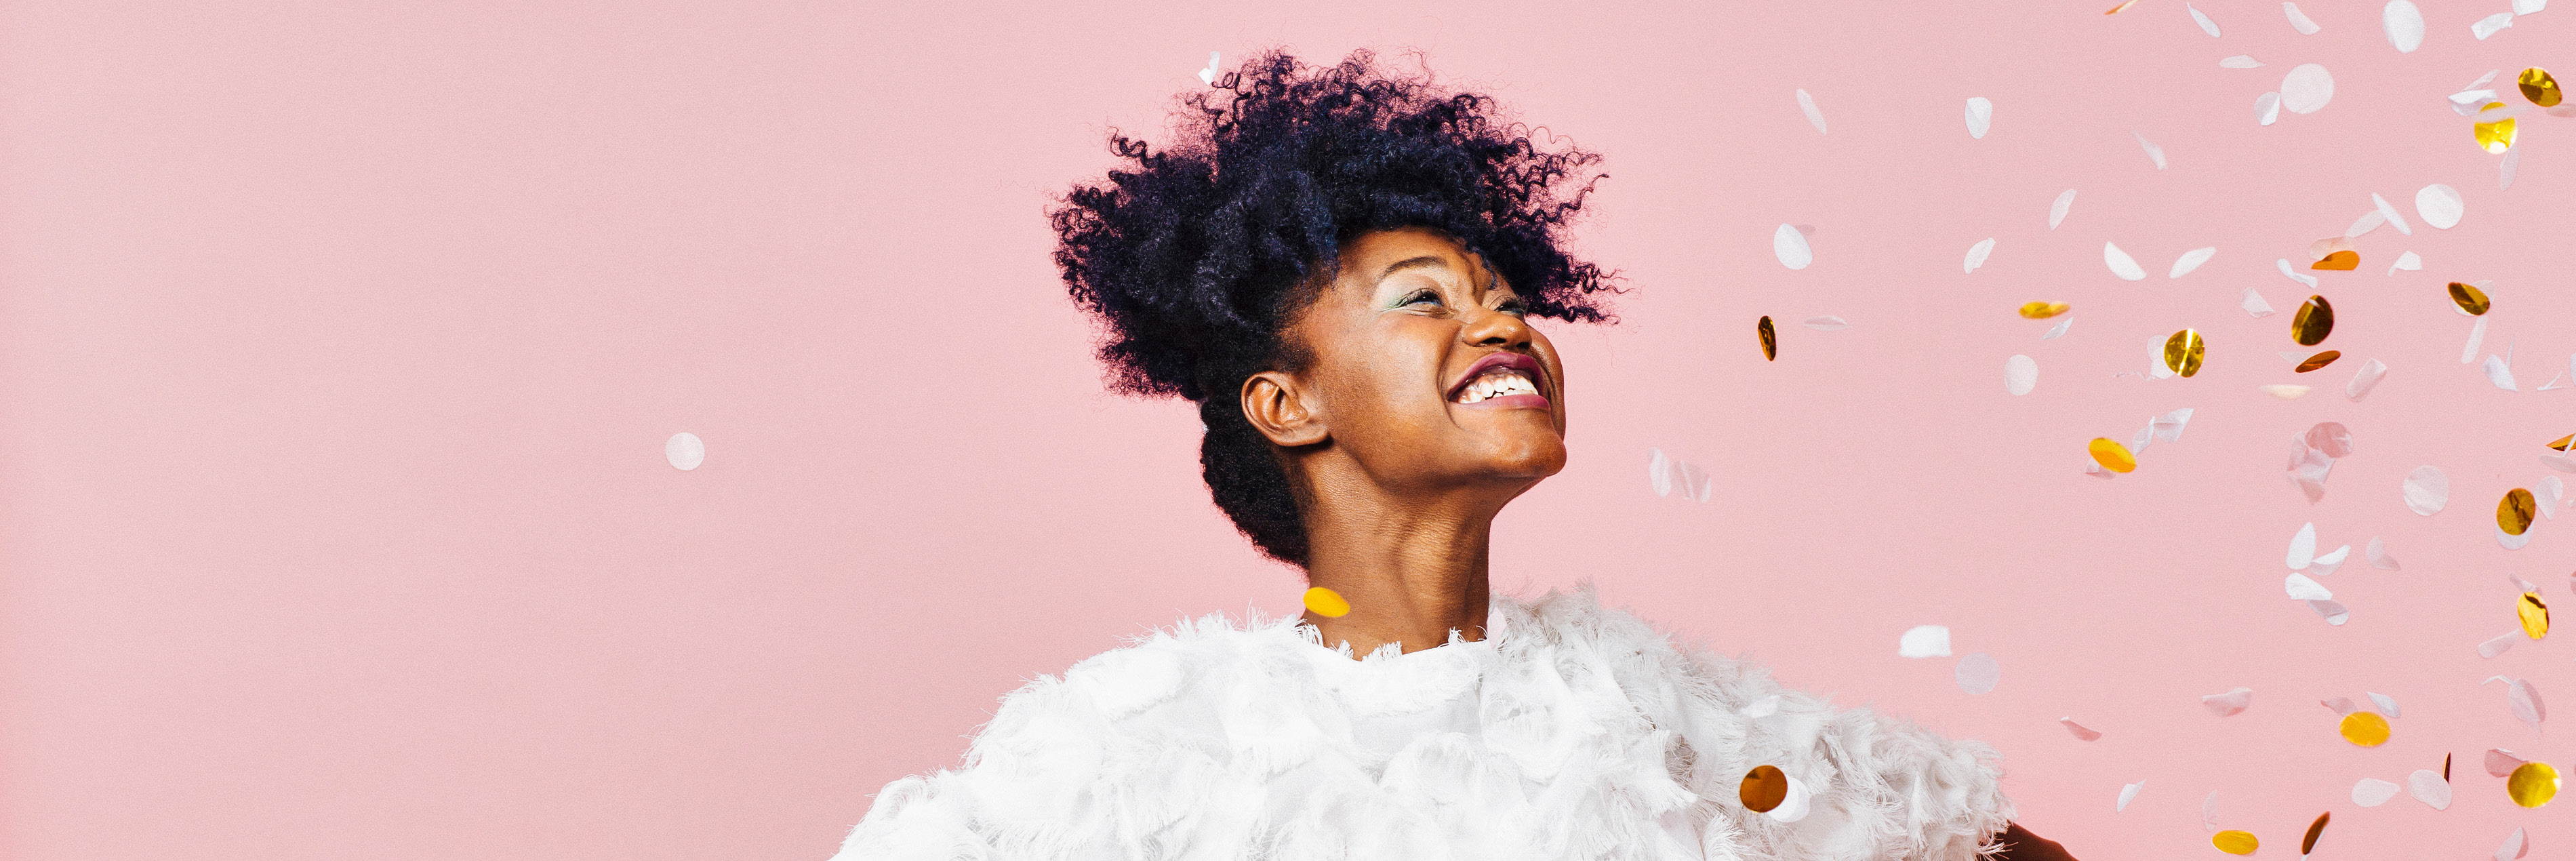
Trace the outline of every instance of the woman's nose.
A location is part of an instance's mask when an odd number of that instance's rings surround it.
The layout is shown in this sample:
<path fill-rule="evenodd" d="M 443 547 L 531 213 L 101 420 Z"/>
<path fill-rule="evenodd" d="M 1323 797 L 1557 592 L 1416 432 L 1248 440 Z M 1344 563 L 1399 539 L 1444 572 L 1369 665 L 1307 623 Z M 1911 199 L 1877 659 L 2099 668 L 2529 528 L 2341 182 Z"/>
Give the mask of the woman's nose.
<path fill-rule="evenodd" d="M 1527 344 L 1533 339 L 1532 331 L 1524 319 L 1516 315 L 1484 308 L 1466 322 L 1461 332 L 1463 341 L 1473 345 L 1506 348 Z"/>

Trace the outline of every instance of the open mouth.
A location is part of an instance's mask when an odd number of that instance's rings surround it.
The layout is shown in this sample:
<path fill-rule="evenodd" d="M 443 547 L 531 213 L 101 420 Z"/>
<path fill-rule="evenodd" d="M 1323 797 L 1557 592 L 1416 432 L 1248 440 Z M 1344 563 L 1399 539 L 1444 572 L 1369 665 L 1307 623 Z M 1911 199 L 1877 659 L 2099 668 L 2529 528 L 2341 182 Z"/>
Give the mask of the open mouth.
<path fill-rule="evenodd" d="M 1542 406 L 1547 403 L 1537 381 L 1542 374 L 1539 364 L 1534 358 L 1516 353 L 1495 353 L 1476 363 L 1450 391 L 1449 399 L 1453 404 L 1470 405 L 1491 402 L 1495 405 Z"/>

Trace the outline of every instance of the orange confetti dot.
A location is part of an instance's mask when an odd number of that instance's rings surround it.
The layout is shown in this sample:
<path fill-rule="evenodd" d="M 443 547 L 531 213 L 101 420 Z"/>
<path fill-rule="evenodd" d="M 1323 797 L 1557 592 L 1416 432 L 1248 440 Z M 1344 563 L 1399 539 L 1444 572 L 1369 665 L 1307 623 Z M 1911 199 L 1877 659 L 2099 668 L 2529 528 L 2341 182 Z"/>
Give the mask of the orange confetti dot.
<path fill-rule="evenodd" d="M 2358 746 L 2374 747 L 2387 741 L 2391 733 L 2390 726 L 2384 717 L 2374 712 L 2366 711 L 2354 711 L 2343 716 L 2339 726 L 2339 732 L 2344 739 Z"/>
<path fill-rule="evenodd" d="M 2046 319 L 2060 315 L 2071 309 L 2071 304 L 2059 302 L 2034 301 L 2023 305 L 2017 310 L 2020 315 L 2029 319 Z"/>
<path fill-rule="evenodd" d="M 1743 778 L 1739 788 L 1739 798 L 1746 808 L 1758 813 L 1766 813 L 1778 807 L 1787 797 L 1789 786 L 1785 774 L 1775 766 L 1765 764 L 1755 767 Z"/>
<path fill-rule="evenodd" d="M 2340 357 L 2339 351 L 2329 350 L 2320 352 L 2303 361 L 2293 370 L 2297 373 L 2305 373 L 2320 369 L 2332 363 Z"/>
<path fill-rule="evenodd" d="M 2356 269 L 2359 263 L 2359 256 L 2356 251 L 2335 251 L 2327 255 L 2322 259 L 2313 264 L 2311 268 L 2317 270 L 2351 270 Z"/>
<path fill-rule="evenodd" d="M 2133 471 L 2136 467 L 2135 457 L 2126 446 L 2119 442 L 2108 438 L 2096 438 L 2089 443 L 2088 450 L 2095 461 L 2105 469 L 2117 473 L 2125 473 Z"/>
<path fill-rule="evenodd" d="M 2259 841 L 2252 833 L 2240 830 L 2229 830 L 2216 833 L 2212 839 L 2213 846 L 2224 853 L 2235 855 L 2250 855 L 2258 849 Z"/>
<path fill-rule="evenodd" d="M 1310 611 L 1329 618 L 1336 618 L 1350 613 L 1351 607 L 1347 600 L 1331 589 L 1319 586 L 1310 588 L 1305 594 L 1303 599 L 1305 607 Z"/>

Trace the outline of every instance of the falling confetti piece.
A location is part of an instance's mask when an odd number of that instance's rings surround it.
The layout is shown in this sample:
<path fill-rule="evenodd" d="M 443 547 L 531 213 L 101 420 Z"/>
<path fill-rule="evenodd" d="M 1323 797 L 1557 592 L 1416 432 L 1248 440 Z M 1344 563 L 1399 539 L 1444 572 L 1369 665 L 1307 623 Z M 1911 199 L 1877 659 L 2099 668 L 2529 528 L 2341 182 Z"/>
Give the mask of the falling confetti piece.
<path fill-rule="evenodd" d="M 2187 378 L 2196 374 L 2202 365 L 2206 350 L 2205 339 L 2194 329 L 2184 329 L 2169 335 L 2163 346 L 2162 357 L 2165 367 L 2181 377 Z"/>
<path fill-rule="evenodd" d="M 2071 309 L 2071 304 L 2059 302 L 2030 302 L 2023 305 L 2018 309 L 2018 313 L 2026 319 L 2045 319 L 2057 316 Z"/>
<path fill-rule="evenodd" d="M 2214 832 L 2218 830 L 2217 819 L 2217 804 L 2218 790 L 2212 790 L 2204 800 L 2201 811 L 2205 829 Z M 2248 838 L 2252 838 L 2249 833 Z"/>
<path fill-rule="evenodd" d="M 2497 388 L 2507 391 L 2518 391 L 2515 380 L 2505 359 L 2489 354 L 2482 368 L 2483 372 Z"/>
<path fill-rule="evenodd" d="M 2545 706 L 2535 688 L 2525 679 L 2499 675 L 2491 677 L 2480 684 L 2499 680 L 2507 682 L 2508 705 L 2516 717 L 2537 730 L 2545 718 Z"/>
<path fill-rule="evenodd" d="M 2304 524 L 2294 535 L 2288 547 L 2285 563 L 2290 570 L 2297 571 L 2308 567 L 2314 560 L 2317 540 L 2313 522 Z"/>
<path fill-rule="evenodd" d="M 2133 135 L 2159 171 L 2166 169 L 2167 163 L 2165 154 L 2161 147 L 2143 137 L 2142 133 L 2133 132 Z"/>
<path fill-rule="evenodd" d="M 2067 215 L 2076 196 L 2076 190 L 2070 188 L 2061 193 L 2052 204 L 2049 219 L 2049 228 L 2055 230 Z"/>
<path fill-rule="evenodd" d="M 2437 183 L 2420 188 L 2414 200 L 2419 216 L 2428 224 L 2438 229 L 2448 229 L 2459 223 L 2464 211 L 2464 200 L 2457 190 L 2447 185 Z"/>
<path fill-rule="evenodd" d="M 2422 259 L 2416 252 L 2406 251 L 2393 261 L 2386 275 L 2393 276 L 2398 270 L 2415 271 L 2422 269 Z"/>
<path fill-rule="evenodd" d="M 2348 235 L 2318 239 L 2311 243 L 2307 255 L 2311 258 L 2323 259 L 2338 251 L 2356 251 L 2356 247 Z M 2386 220 L 2384 215 L 2374 211 L 2365 216 L 2366 220 L 2384 224 Z"/>
<path fill-rule="evenodd" d="M 2136 469 L 2136 459 L 2128 448 L 2117 441 L 2107 438 L 2097 438 L 2088 443 L 2088 450 L 2096 463 L 2106 470 L 2117 473 L 2126 473 Z"/>
<path fill-rule="evenodd" d="M 2549 0 L 2514 0 L 2511 4 L 2513 13 L 2517 15 L 2529 15 L 2543 10 Z"/>
<path fill-rule="evenodd" d="M 2285 75 L 2279 91 L 2281 107 L 2293 113 L 2308 114 L 2317 112 L 2329 103 L 2334 93 L 2334 81 L 2329 71 L 2320 64 L 2309 63 L 2295 67 Z"/>
<path fill-rule="evenodd" d="M 2563 98 L 2563 92 L 2558 83 L 2550 73 L 2539 67 L 2531 67 L 2522 71 L 2517 77 L 2517 85 L 2525 98 L 2541 108 L 2554 107 L 2560 104 Z"/>
<path fill-rule="evenodd" d="M 1220 53 L 1212 50 L 1207 66 L 1198 72 L 1200 79 L 1209 86 L 1213 86 L 1219 65 Z"/>
<path fill-rule="evenodd" d="M 2538 510 L 2541 515 L 2554 519 L 2554 511 L 2560 507 L 2565 496 L 2565 483 L 2556 476 L 2544 476 L 2535 486 L 2534 493 L 2537 498 Z"/>
<path fill-rule="evenodd" d="M 2269 126 L 2277 122 L 2281 105 L 2281 95 L 2277 92 L 2267 92 L 2258 96 L 2255 102 L 2255 110 L 2258 123 L 2263 126 Z"/>
<path fill-rule="evenodd" d="M 1820 134 L 1825 134 L 1827 130 L 1826 120 L 1810 94 L 1802 88 L 1795 91 L 1795 97 L 1803 113 Z"/>
<path fill-rule="evenodd" d="M 1672 489 L 1671 462 L 1659 448 L 1652 448 L 1650 452 L 1649 470 L 1650 486 L 1658 497 L 1669 496 Z"/>
<path fill-rule="evenodd" d="M 2496 861 L 2511 861 L 2522 857 L 2527 850 L 2526 836 L 2523 828 L 2517 827 L 2499 847 L 2493 855 Z"/>
<path fill-rule="evenodd" d="M 2497 507 L 2496 518 L 2498 526 L 2509 535 L 2522 535 L 2532 526 L 2536 515 L 2536 499 L 2530 490 L 2522 488 L 2513 488 L 2501 499 Z"/>
<path fill-rule="evenodd" d="M 2110 242 L 2106 242 L 2104 248 L 2104 260 L 2109 269 L 2116 275 L 2125 280 L 2136 281 L 2145 279 L 2145 273 L 2132 257 Z"/>
<path fill-rule="evenodd" d="M 705 461 L 706 449 L 703 440 L 692 433 L 682 432 L 673 435 L 666 440 L 665 453 L 667 461 L 675 468 L 685 471 L 693 470 L 701 465 Z"/>
<path fill-rule="evenodd" d="M 2250 706 L 2252 690 L 2246 687 L 2238 687 L 2220 694 L 2206 695 L 2200 698 L 2205 706 L 2221 717 L 2230 716 L 2243 712 Z"/>
<path fill-rule="evenodd" d="M 2105 16 L 2116 14 L 2125 10 L 2134 4 L 2138 0 L 2122 0 L 2124 1 L 2104 12 Z"/>
<path fill-rule="evenodd" d="M 2491 659 L 2507 651 L 2520 640 L 2525 639 L 2519 631 L 2502 634 L 2480 643 L 2477 649 L 2481 657 Z"/>
<path fill-rule="evenodd" d="M 2315 346 L 2330 335 L 2334 322 L 2333 310 L 2330 303 L 2320 295 L 2312 295 L 2295 313 L 2291 326 L 2294 340 L 2302 346 Z"/>
<path fill-rule="evenodd" d="M 2370 692 L 2366 694 L 2372 701 L 2377 709 L 2383 714 L 2392 718 L 2400 716 L 2400 711 L 2396 702 L 2392 697 L 2374 692 Z"/>
<path fill-rule="evenodd" d="M 2516 603 L 2516 610 L 2521 629 L 2525 636 L 2535 640 L 2544 638 L 2549 630 L 2549 616 L 2547 607 L 2541 595 L 2535 591 L 2526 591 L 2521 594 Z"/>
<path fill-rule="evenodd" d="M 2407 508 L 2420 515 L 2430 516 L 2439 512 L 2446 506 L 2449 493 L 2449 482 L 2446 474 L 2438 468 L 2428 465 L 2419 467 L 2409 473 L 2402 484 L 2403 498 Z"/>
<path fill-rule="evenodd" d="M 1304 593 L 1303 602 L 1307 610 L 1321 616 L 1332 618 L 1338 618 L 1350 612 L 1351 607 L 1347 600 L 1332 589 L 1318 586 L 1311 588 Z"/>
<path fill-rule="evenodd" d="M 1776 807 L 1764 814 L 1776 821 L 1784 823 L 1793 823 L 1806 817 L 1810 811 L 1811 793 L 1803 782 L 1793 777 L 1787 779 L 1788 789 L 1784 800 Z"/>
<path fill-rule="evenodd" d="M 1779 695 L 1775 694 L 1760 698 L 1739 709 L 1739 713 L 1745 717 L 1758 719 L 1777 713 L 1781 700 Z"/>
<path fill-rule="evenodd" d="M 2332 593 L 2314 580 L 2303 574 L 2293 573 L 2285 578 L 2285 591 L 2290 599 L 2306 601 L 2324 601 L 2333 599 Z"/>
<path fill-rule="evenodd" d="M 1992 101 L 1982 97 L 1972 97 L 1966 101 L 1965 120 L 1967 128 L 1972 138 L 1981 139 L 1991 127 L 1993 107 Z"/>
<path fill-rule="evenodd" d="M 2039 371 L 2034 359 L 2026 355 L 2017 354 L 2008 358 L 2005 367 L 2005 382 L 2008 393 L 2017 396 L 2029 394 L 2035 387 Z"/>
<path fill-rule="evenodd" d="M 2464 364 L 2473 361 L 2482 342 L 2487 326 L 2487 321 L 2482 315 L 2474 322 L 2468 339 L 2464 347 L 2460 361 Z"/>
<path fill-rule="evenodd" d="M 2385 718 L 2378 714 L 2366 711 L 2353 711 L 2344 715 L 2338 726 L 2338 732 L 2344 740 L 2361 747 L 2374 747 L 2387 741 L 2390 735 L 2390 727 Z"/>
<path fill-rule="evenodd" d="M 1774 232 L 1774 253 L 1781 264 L 1792 270 L 1802 270 L 1813 262 L 1813 253 L 1805 234 L 1792 225 L 1782 223 Z"/>
<path fill-rule="evenodd" d="M 2412 236 L 2411 226 L 2403 216 L 2383 197 L 2373 191 L 2371 197 L 2376 211 L 2383 215 L 2402 235 Z"/>
<path fill-rule="evenodd" d="M 2241 830 L 2229 830 L 2219 832 L 2212 837 L 2213 846 L 2220 851 L 2234 855 L 2251 855 L 2257 850 L 2259 842 L 2255 835 Z"/>
<path fill-rule="evenodd" d="M 1820 331 L 1840 331 L 1849 327 L 1849 323 L 1838 316 L 1825 315 L 1807 318 L 1802 324 L 1808 328 Z"/>
<path fill-rule="evenodd" d="M 1996 240 L 1990 237 L 1975 244 L 1968 251 L 1963 262 L 1963 273 L 1972 273 L 1986 262 L 1995 245 Z"/>
<path fill-rule="evenodd" d="M 1989 692 L 1999 683 L 2000 667 L 1995 658 L 1985 653 L 1972 653 L 1961 658 L 1954 671 L 1955 681 L 1964 692 L 1975 696 Z"/>
<path fill-rule="evenodd" d="M 2502 106 L 2494 89 L 2477 89 L 2473 88 L 2452 94 L 2446 97 L 2456 114 L 2466 117 L 2473 117 L 2481 113 L 2485 108 L 2493 106 Z"/>
<path fill-rule="evenodd" d="M 2339 270 L 2348 271 L 2358 268 L 2359 256 L 2355 251 L 2346 250 L 2330 253 L 2310 266 L 2313 270 Z"/>
<path fill-rule="evenodd" d="M 1939 625 L 1919 625 L 1905 631 L 1900 637 L 1899 657 L 1912 658 L 1945 657 L 1951 655 L 1949 628 Z"/>
<path fill-rule="evenodd" d="M 1774 325 L 1770 317 L 1764 316 L 1758 320 L 1757 329 L 1761 350 L 1767 361 L 1776 360 L 1776 334 Z"/>
<path fill-rule="evenodd" d="M 2267 316 L 2275 312 L 2264 298 L 2253 288 L 2245 288 L 2239 305 L 2250 315 L 2257 318 Z"/>
<path fill-rule="evenodd" d="M 2554 767 L 2544 762 L 2532 761 L 2517 766 L 2507 778 L 2507 794 L 2518 805 L 2529 808 L 2536 808 L 2544 805 L 2553 799 L 2560 787 L 2560 778 Z"/>
<path fill-rule="evenodd" d="M 2516 140 L 2516 120 L 2510 116 L 2490 122 L 2473 123 L 2473 137 L 2482 149 L 2492 154 L 2506 153 Z M 2483 107 L 2491 108 L 2504 106 L 2502 102 L 2493 102 Z"/>
<path fill-rule="evenodd" d="M 2386 551 L 2384 540 L 2374 536 L 2368 543 L 2366 550 L 2366 557 L 2373 568 L 2381 570 L 2402 570 L 2398 561 Z"/>
<path fill-rule="evenodd" d="M 2489 749 L 2484 753 L 2483 764 L 2487 772 L 2493 777 L 2506 777 L 2526 761 L 2510 751 L 2502 749 Z"/>
<path fill-rule="evenodd" d="M 2479 40 L 2485 40 L 2501 30 L 2512 26 L 2514 15 L 2510 13 L 2496 13 L 2471 24 L 2472 34 Z"/>
<path fill-rule="evenodd" d="M 2219 67 L 2233 69 L 2248 69 L 2262 67 L 2264 64 L 2249 55 L 2235 55 L 2219 60 Z"/>
<path fill-rule="evenodd" d="M 2457 309 L 2463 313 L 2472 316 L 2483 315 L 2491 309 L 2491 301 L 2485 293 L 2474 285 L 2458 282 L 2450 282 L 2447 287 L 2448 293 Z"/>
<path fill-rule="evenodd" d="M 2328 350 L 2317 353 L 2304 360 L 2293 369 L 2295 373 L 2305 373 L 2317 370 L 2329 365 L 2340 357 L 2339 351 Z"/>
<path fill-rule="evenodd" d="M 2452 800 L 2451 785 L 2440 774 L 2428 769 L 2420 769 L 2410 774 L 2407 784 L 2408 793 L 2417 800 L 2437 810 L 2446 810 Z"/>
<path fill-rule="evenodd" d="M 2518 167 L 2521 151 L 2513 149 L 2508 149 L 2498 167 L 2498 185 L 2500 190 L 2509 190 L 2518 174 Z"/>
<path fill-rule="evenodd" d="M 2385 364 L 2374 358 L 2365 363 L 2348 383 L 2346 389 L 2348 399 L 2355 402 L 2362 400 L 2378 383 L 2386 374 L 2387 368 Z"/>
<path fill-rule="evenodd" d="M 2186 8 L 2189 13 L 2202 30 L 2213 39 L 2221 36 L 2221 31 L 2219 27 L 2209 16 L 2187 3 Z"/>
<path fill-rule="evenodd" d="M 1700 502 L 1708 502 L 1714 487 L 1707 472 L 1701 467 L 1687 462 L 1675 461 L 1672 468 L 1675 474 L 1675 486 L 1682 498 Z"/>
<path fill-rule="evenodd" d="M 2286 400 L 2296 399 L 2305 395 L 2311 390 L 2309 386 L 2283 384 L 2259 385 L 2258 390 L 2266 394 Z"/>
<path fill-rule="evenodd" d="M 2049 330 L 2041 336 L 2043 340 L 2052 340 L 2063 336 L 2068 332 L 2073 321 L 2073 317 L 2065 317 Z"/>
<path fill-rule="evenodd" d="M 2124 811 L 2127 806 L 2143 788 L 2145 781 L 2138 782 L 2125 785 L 2119 794 L 2115 807 L 2115 812 Z"/>
<path fill-rule="evenodd" d="M 2372 778 L 2363 778 L 2356 783 L 2351 792 L 2351 798 L 2356 805 L 2363 807 L 2375 807 L 2389 800 L 2401 791 L 2401 787 L 2393 782 Z"/>
<path fill-rule="evenodd" d="M 1739 787 L 1739 799 L 1746 808 L 1757 813 L 1767 813 L 1777 808 L 1786 800 L 1789 793 L 1789 779 L 1778 767 L 1766 764 L 1754 767 L 1743 778 Z"/>
<path fill-rule="evenodd" d="M 2322 813 L 2307 830 L 2301 844 L 2301 856 L 2310 855 L 2330 818 L 2330 812 Z"/>
<path fill-rule="evenodd" d="M 2285 257 L 2276 261 L 2277 268 L 2284 276 L 2300 282 L 2310 287 L 2315 287 L 2319 283 L 2317 278 L 2297 272 L 2292 267 L 2289 261 Z"/>
<path fill-rule="evenodd" d="M 2318 32 L 2321 28 L 2300 10 L 2295 2 L 2283 2 L 2283 7 L 2285 15 L 2291 24 L 2296 30 L 2304 35 L 2312 35 Z"/>
<path fill-rule="evenodd" d="M 2074 736 L 2080 740 L 2089 742 L 2097 740 L 2101 737 L 2101 733 L 2087 728 L 2076 722 L 2070 716 L 2061 718 L 2061 724 L 2067 728 Z"/>
<path fill-rule="evenodd" d="M 2360 216 L 2345 232 L 2345 238 L 2356 238 L 2367 234 L 2386 224 L 2386 217 L 2374 208 Z M 2322 256 L 2322 254 L 2315 254 L 2312 256 Z"/>
<path fill-rule="evenodd" d="M 2383 28 L 2387 38 L 2393 47 L 2401 53 L 2411 53 L 2421 45 L 2425 32 L 2425 24 L 2420 11 L 2413 3 L 2406 0 L 2391 0 L 2383 9 Z"/>
<path fill-rule="evenodd" d="M 2338 602 L 2327 600 L 2310 600 L 2304 602 L 2309 608 L 2323 618 L 2328 624 L 2338 626 L 2344 624 L 2349 619 L 2349 609 Z"/>
<path fill-rule="evenodd" d="M 2178 257 L 2169 272 L 2169 279 L 2177 279 L 2195 270 L 2213 257 L 2218 249 L 2213 246 L 2189 251 Z"/>

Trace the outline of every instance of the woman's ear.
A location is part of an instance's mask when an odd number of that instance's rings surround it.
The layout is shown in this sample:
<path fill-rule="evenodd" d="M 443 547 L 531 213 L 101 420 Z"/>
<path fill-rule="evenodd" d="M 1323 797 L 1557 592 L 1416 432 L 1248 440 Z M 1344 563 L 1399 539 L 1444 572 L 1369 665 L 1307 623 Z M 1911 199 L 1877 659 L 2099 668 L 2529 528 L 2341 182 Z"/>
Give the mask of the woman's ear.
<path fill-rule="evenodd" d="M 1277 371 L 1264 371 L 1248 378 L 1241 389 L 1241 407 L 1250 423 L 1273 444 L 1285 447 L 1297 447 L 1323 442 L 1331 436 L 1320 409 L 1309 403 L 1308 393 L 1292 375 Z"/>

